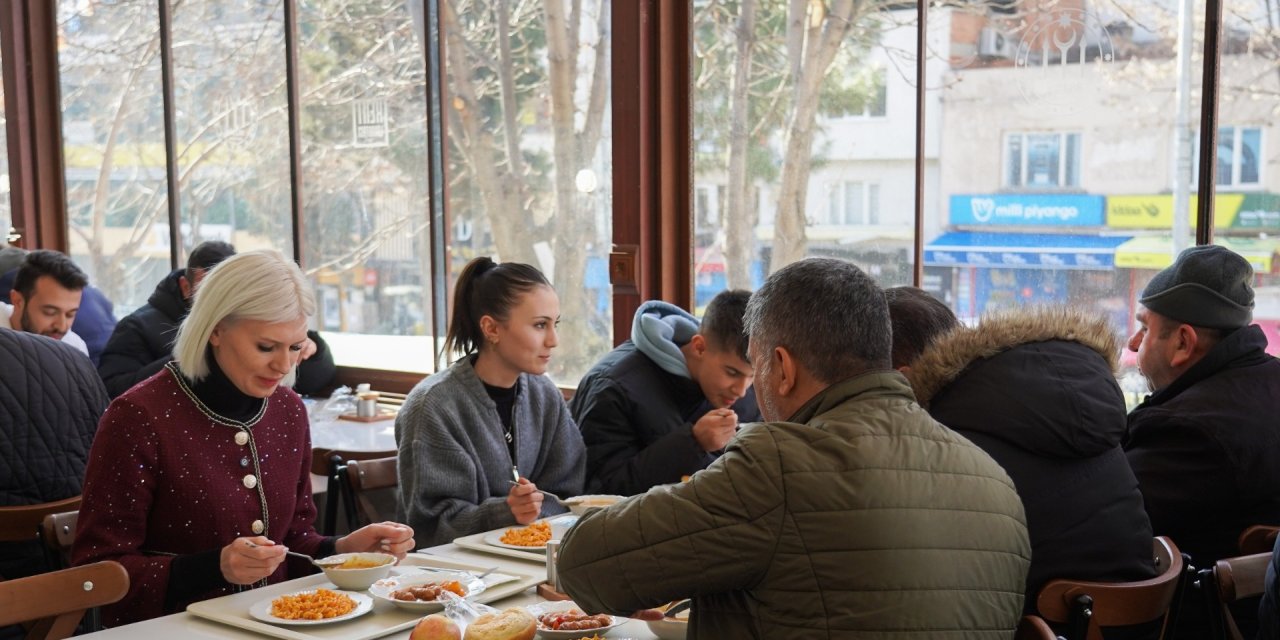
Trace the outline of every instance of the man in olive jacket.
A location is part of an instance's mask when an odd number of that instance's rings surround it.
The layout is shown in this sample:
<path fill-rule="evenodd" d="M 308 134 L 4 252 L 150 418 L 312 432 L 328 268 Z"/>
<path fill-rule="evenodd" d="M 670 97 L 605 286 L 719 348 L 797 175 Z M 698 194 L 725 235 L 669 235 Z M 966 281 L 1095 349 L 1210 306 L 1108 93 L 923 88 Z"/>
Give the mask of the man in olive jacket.
<path fill-rule="evenodd" d="M 587 610 L 623 615 L 680 598 L 694 598 L 689 638 L 779 638 L 1009 639 L 1022 611 L 1022 594 L 1031 556 L 1022 505 L 1009 478 L 990 457 L 934 420 L 916 404 L 905 378 L 891 369 L 889 316 L 883 294 L 869 277 L 849 262 L 810 258 L 778 270 L 750 300 L 745 319 L 759 405 L 768 423 L 745 425 L 721 458 L 682 485 L 660 487 L 585 516 L 563 541 L 557 569 L 565 591 Z"/>

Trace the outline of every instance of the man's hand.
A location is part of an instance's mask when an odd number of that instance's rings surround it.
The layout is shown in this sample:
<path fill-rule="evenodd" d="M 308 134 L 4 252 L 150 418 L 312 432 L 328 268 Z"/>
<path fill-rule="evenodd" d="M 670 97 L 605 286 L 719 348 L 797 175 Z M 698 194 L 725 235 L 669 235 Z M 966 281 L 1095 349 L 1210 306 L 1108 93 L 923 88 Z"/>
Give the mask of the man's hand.
<path fill-rule="evenodd" d="M 723 449 L 732 438 L 736 432 L 738 424 L 738 417 L 732 409 L 713 409 L 699 419 L 692 429 L 692 435 L 700 447 L 707 452 L 711 452 Z"/>
<path fill-rule="evenodd" d="M 303 343 L 299 353 L 298 362 L 304 361 L 310 358 L 318 351 L 318 347 L 313 340 L 308 337 Z"/>

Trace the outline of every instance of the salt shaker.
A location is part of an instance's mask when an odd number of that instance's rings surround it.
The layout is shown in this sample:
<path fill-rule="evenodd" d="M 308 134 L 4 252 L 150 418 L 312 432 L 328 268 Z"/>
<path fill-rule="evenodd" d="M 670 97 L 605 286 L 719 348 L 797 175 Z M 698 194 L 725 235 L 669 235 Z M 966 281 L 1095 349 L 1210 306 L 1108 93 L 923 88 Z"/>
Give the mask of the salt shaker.
<path fill-rule="evenodd" d="M 376 416 L 378 412 L 377 403 L 379 396 L 378 392 L 370 392 L 366 391 L 358 395 L 357 409 L 356 414 L 359 417 L 372 417 Z"/>
<path fill-rule="evenodd" d="M 557 569 L 558 556 L 561 543 L 560 539 L 553 539 L 546 542 L 547 565 L 547 578 L 546 582 L 557 592 L 562 592 Z"/>

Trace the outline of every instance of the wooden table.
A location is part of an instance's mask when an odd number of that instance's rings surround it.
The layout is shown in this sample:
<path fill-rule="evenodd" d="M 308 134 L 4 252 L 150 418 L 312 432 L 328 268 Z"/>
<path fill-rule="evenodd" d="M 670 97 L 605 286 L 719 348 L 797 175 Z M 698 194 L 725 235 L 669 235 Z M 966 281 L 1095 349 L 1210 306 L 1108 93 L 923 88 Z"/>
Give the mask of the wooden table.
<path fill-rule="evenodd" d="M 199 640 L 233 640 L 265 637 L 258 634 L 201 618 L 187 612 L 183 612 L 88 635 L 97 639 L 144 640 L 169 640 L 175 638 Z M 535 575 L 546 570 L 544 564 L 463 549 L 451 544 L 447 544 L 419 551 L 427 554 L 484 566 L 498 566 L 500 571 L 512 571 Z M 651 640 L 656 638 L 643 622 L 633 620 L 609 631 L 605 637 L 618 639 Z M 535 592 L 532 587 L 519 594 L 488 604 L 496 608 L 529 605 L 544 601 Z M 409 635 L 408 630 L 382 637 L 394 640 L 406 640 Z M 304 578 L 289 582 L 300 582 Z"/>

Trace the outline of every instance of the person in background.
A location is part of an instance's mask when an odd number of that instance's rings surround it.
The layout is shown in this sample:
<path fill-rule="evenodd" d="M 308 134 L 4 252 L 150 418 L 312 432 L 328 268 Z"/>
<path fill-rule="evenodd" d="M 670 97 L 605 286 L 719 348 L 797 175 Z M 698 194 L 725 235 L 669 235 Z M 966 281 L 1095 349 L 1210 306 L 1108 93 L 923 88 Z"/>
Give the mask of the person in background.
<path fill-rule="evenodd" d="M 120 321 L 106 345 L 98 369 L 111 397 L 115 397 L 161 370 L 173 357 L 173 349 L 179 324 L 190 309 L 195 290 L 210 269 L 236 253 L 232 244 L 221 241 L 205 241 L 196 246 L 190 253 L 185 269 L 174 270 L 158 284 L 146 303 Z M 328 347 L 317 332 L 309 330 L 301 355 L 302 359 L 293 389 L 303 395 L 315 394 L 328 387 L 334 378 L 336 367 Z"/>
<path fill-rule="evenodd" d="M 74 332 L 85 342 L 89 357 L 96 367 L 100 359 L 103 349 L 116 324 L 113 305 L 103 292 L 90 283 L 83 288 L 81 302 L 73 324 Z M 0 300 L 8 300 L 19 268 L 28 252 L 16 247 L 0 248 Z"/>
<path fill-rule="evenodd" d="M 316 513 L 310 480 L 310 428 L 305 407 L 289 386 L 307 339 L 307 327 L 316 305 L 309 284 L 296 264 L 274 251 L 251 251 L 226 259 L 207 275 L 179 329 L 172 362 L 113 401 L 103 417 L 90 454 L 73 552 L 76 565 L 111 559 L 124 565 L 130 576 L 130 591 L 121 601 L 103 608 L 103 622 L 111 627 L 183 610 L 190 603 L 315 572 L 312 563 L 285 558 L 289 549 L 317 558 L 338 552 L 381 551 L 400 557 L 415 547 L 411 528 L 391 523 L 371 524 L 341 538 L 320 536 L 313 528 Z"/>
<path fill-rule="evenodd" d="M 1252 320 L 1254 271 L 1247 260 L 1222 246 L 1195 246 L 1182 252 L 1171 266 L 1156 274 L 1142 292 L 1135 316 L 1139 327 L 1127 343 L 1152 391 L 1130 414 L 1124 448 L 1138 480 L 1155 534 L 1170 536 L 1198 567 L 1211 567 L 1219 559 L 1238 555 L 1237 540 L 1243 530 L 1254 524 L 1280 525 L 1280 434 L 1275 420 L 1280 411 L 1280 361 L 1266 353 L 1267 336 Z M 1208 627 L 1200 607 L 1182 607 L 1176 638 L 1208 638 Z M 1257 607 L 1251 600 L 1235 610 L 1242 632 L 1251 638 Z"/>
<path fill-rule="evenodd" d="M 750 299 L 745 316 L 757 397 L 766 423 L 745 425 L 719 459 L 685 483 L 660 487 L 582 516 L 562 542 L 557 568 L 564 590 L 586 611 L 626 615 L 683 597 L 693 597 L 689 638 L 786 638 L 1009 639 L 1022 612 L 1022 594 L 1031 554 L 1022 507 L 1010 479 L 988 455 L 931 418 L 915 402 L 905 378 L 891 368 L 890 321 L 884 295 L 867 274 L 848 262 L 814 257 L 791 264 L 774 273 Z"/>
<path fill-rule="evenodd" d="M 641 305 L 634 317 L 631 339 L 611 351 L 582 378 L 569 406 L 587 447 L 587 492 L 632 495 L 656 485 L 678 482 L 716 460 L 741 423 L 761 420 L 753 395 L 747 395 L 754 373 L 747 359 L 747 340 L 742 328 L 742 318 L 750 293 L 739 289 L 719 293 L 709 304 L 700 326 L 696 317 L 669 303 L 654 300 Z"/>
<path fill-rule="evenodd" d="M 79 495 L 91 444 L 100 418 L 108 403 L 106 393 L 91 364 L 83 355 L 64 343 L 6 328 L 0 329 L 0 401 L 0 469 L 0 506 L 23 506 L 65 499 Z M 33 532 L 32 541 L 23 543 L 0 543 L 0 579 L 12 579 L 49 571 Z"/>
<path fill-rule="evenodd" d="M 539 270 L 521 263 L 498 263 L 481 256 L 468 263 L 458 278 L 444 350 L 464 355 L 448 368 L 426 378 L 412 389 L 397 417 L 395 429 L 399 451 L 400 519 L 412 525 L 426 545 L 444 544 L 458 537 L 517 524 L 526 525 L 541 517 L 563 513 L 565 509 L 537 492 L 541 488 L 563 497 L 581 494 L 585 455 L 581 436 L 556 385 L 545 375 L 558 340 L 559 298 Z"/>
<path fill-rule="evenodd" d="M 14 330 L 37 334 L 65 342 L 88 357 L 87 345 L 71 328 L 81 304 L 83 290 L 88 284 L 87 276 L 66 255 L 50 250 L 37 250 L 27 254 L 17 270 L 9 296 L 12 305 L 0 303 L 0 321 Z"/>
<path fill-rule="evenodd" d="M 894 354 L 915 354 L 910 360 L 893 364 L 905 372 L 918 401 L 933 417 L 983 449 L 1011 476 L 1025 509 L 1033 559 L 1026 582 L 1024 614 L 1037 614 L 1036 599 L 1045 582 L 1057 578 L 1105 582 L 1135 581 L 1155 577 L 1151 529 L 1137 481 L 1120 446 L 1126 427 L 1126 405 L 1114 375 L 1121 345 L 1106 318 L 1060 308 L 1032 308 L 985 317 L 976 328 L 962 328 L 948 308 L 918 289 L 902 287 L 886 291 L 894 327 Z M 1147 637 L 1147 630 L 1107 630 L 1107 637 Z"/>

